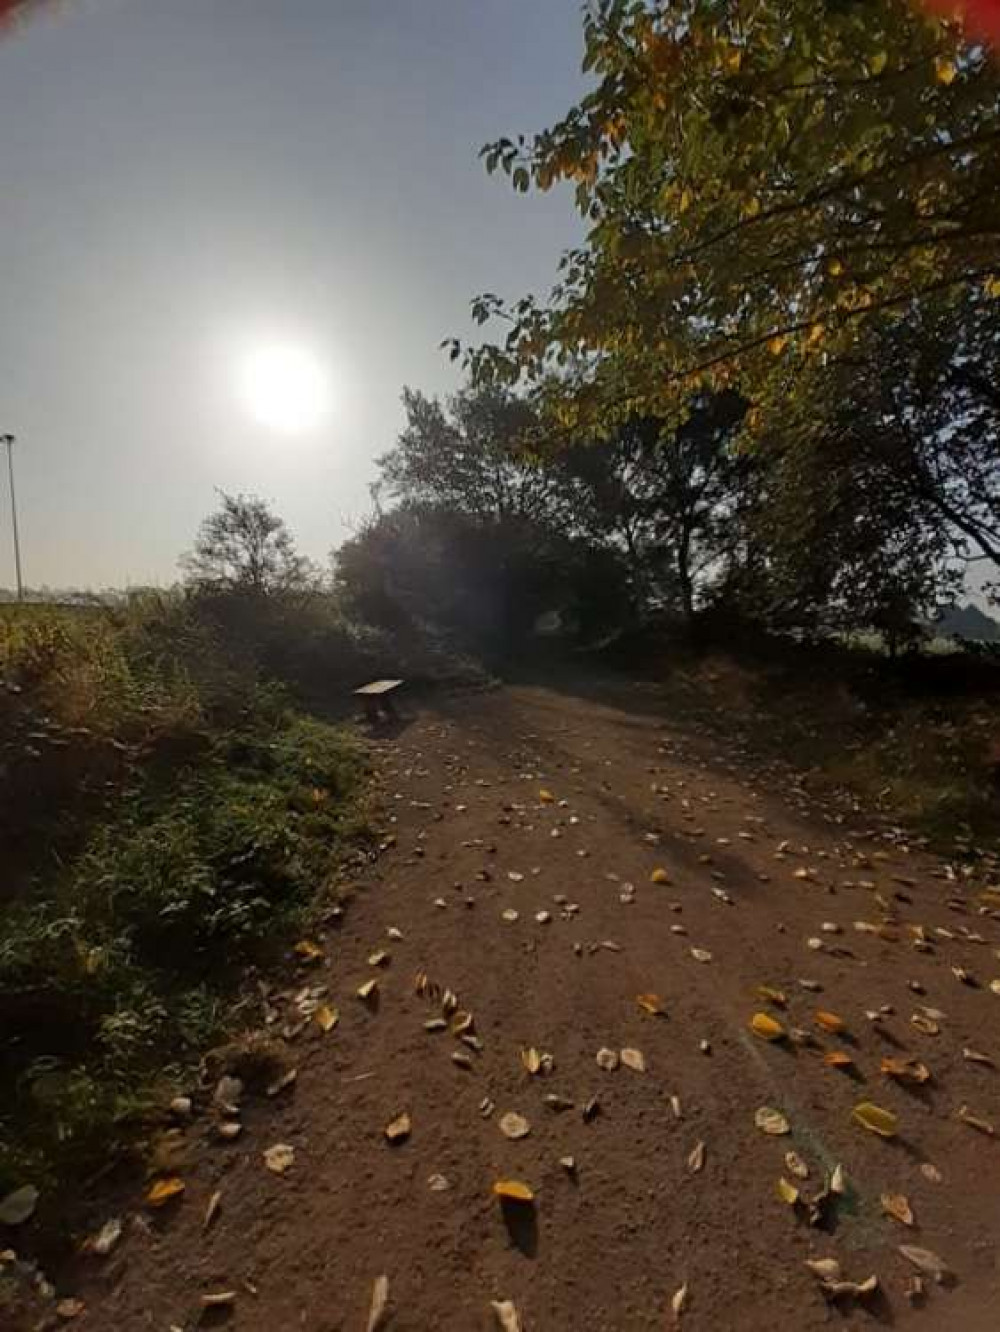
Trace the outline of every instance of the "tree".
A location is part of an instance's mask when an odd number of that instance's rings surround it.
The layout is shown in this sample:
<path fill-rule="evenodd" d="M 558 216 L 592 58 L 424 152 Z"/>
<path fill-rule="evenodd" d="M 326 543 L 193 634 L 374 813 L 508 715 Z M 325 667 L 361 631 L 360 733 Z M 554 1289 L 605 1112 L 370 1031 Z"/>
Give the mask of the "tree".
<path fill-rule="evenodd" d="M 296 552 L 292 536 L 283 520 L 272 512 L 264 501 L 255 495 L 233 495 L 220 491 L 220 507 L 202 522 L 192 551 L 181 560 L 188 582 L 204 590 L 243 592 L 261 596 L 301 589 L 307 586 L 312 576 L 309 560 Z"/>
<path fill-rule="evenodd" d="M 586 67 L 597 84 L 557 125 L 528 139 L 502 139 L 484 149 L 487 169 L 505 171 L 518 191 L 570 179 L 589 232 L 585 246 L 566 253 L 550 302 L 527 297 L 510 307 L 490 293 L 472 304 L 480 323 L 498 315 L 510 328 L 504 340 L 470 350 L 467 363 L 479 380 L 532 384 L 538 401 L 566 434 L 606 432 L 638 415 L 679 420 L 693 390 L 738 388 L 751 404 L 746 427 L 756 433 L 792 393 L 804 367 L 850 349 L 859 330 L 897 320 L 933 292 L 950 299 L 973 290 L 1000 296 L 1000 74 L 983 47 L 965 39 L 956 21 L 924 15 L 906 0 L 594 0 L 585 16 Z"/>

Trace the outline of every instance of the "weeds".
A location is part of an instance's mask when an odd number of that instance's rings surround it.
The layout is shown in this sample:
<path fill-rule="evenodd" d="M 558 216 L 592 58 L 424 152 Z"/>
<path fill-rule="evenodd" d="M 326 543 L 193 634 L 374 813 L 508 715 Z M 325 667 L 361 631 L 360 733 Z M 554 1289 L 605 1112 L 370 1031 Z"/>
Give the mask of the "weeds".
<path fill-rule="evenodd" d="M 364 760 L 339 730 L 291 711 L 281 689 L 261 679 L 252 661 L 223 646 L 217 631 L 182 597 L 146 598 L 112 614 L 58 610 L 0 618 L 0 820 L 11 835 L 10 879 L 0 887 L 0 1105 L 0 1194 L 30 1180 L 51 1204 L 100 1168 L 208 1045 L 223 1038 L 247 970 L 281 952 L 363 827 L 357 796 Z"/>

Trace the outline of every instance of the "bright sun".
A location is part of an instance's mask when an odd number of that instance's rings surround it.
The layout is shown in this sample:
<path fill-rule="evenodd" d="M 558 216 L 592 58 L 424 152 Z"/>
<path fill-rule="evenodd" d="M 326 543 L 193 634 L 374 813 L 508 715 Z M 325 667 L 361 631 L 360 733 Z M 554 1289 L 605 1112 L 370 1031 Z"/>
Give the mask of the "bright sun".
<path fill-rule="evenodd" d="M 328 414 L 331 404 L 331 387 L 328 373 L 320 359 L 303 347 L 278 343 L 259 346 L 244 357 L 239 370 L 239 388 L 241 398 L 253 417 L 262 425 L 284 434 L 301 434 L 317 427 Z"/>

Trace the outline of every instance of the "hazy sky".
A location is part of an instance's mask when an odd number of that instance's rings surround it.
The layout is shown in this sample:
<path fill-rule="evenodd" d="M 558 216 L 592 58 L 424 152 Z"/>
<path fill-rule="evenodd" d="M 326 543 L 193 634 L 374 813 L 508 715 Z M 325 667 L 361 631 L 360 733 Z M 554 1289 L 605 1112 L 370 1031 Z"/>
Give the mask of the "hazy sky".
<path fill-rule="evenodd" d="M 581 90 L 579 0 L 68 0 L 58 17 L 44 15 L 0 47 L 0 432 L 15 432 L 25 577 L 31 585 L 95 586 L 174 579 L 177 559 L 214 500 L 213 487 L 256 491 L 275 503 L 307 553 L 321 559 L 367 509 L 373 458 L 392 444 L 399 423 L 402 385 L 445 392 L 458 381 L 437 343 L 468 328 L 468 300 L 482 289 L 512 294 L 549 288 L 558 252 L 577 237 L 569 196 L 514 196 L 503 181 L 486 177 L 476 153 L 489 138 L 541 128 L 562 113 Z M 294 436 L 260 425 L 239 395 L 248 355 L 275 344 L 299 348 L 321 362 L 333 385 L 333 412 L 321 427 Z M 6 486 L 0 511 L 0 585 L 13 583 Z"/>

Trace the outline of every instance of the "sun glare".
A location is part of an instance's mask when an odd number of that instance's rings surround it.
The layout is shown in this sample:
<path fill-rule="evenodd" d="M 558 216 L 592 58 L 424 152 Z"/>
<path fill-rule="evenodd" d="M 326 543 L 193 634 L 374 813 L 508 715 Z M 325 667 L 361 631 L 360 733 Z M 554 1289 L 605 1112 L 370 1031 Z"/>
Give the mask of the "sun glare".
<path fill-rule="evenodd" d="M 242 401 L 251 414 L 261 425 L 283 434 L 301 434 L 316 428 L 328 414 L 331 406 L 331 388 L 329 375 L 321 360 L 305 348 L 287 344 L 270 344 L 257 347 L 243 359 L 239 373 L 239 390 Z"/>

